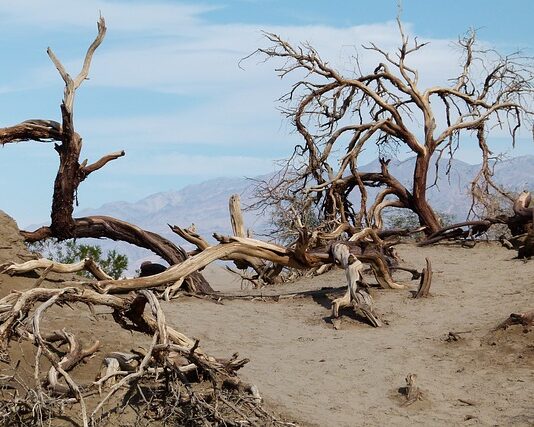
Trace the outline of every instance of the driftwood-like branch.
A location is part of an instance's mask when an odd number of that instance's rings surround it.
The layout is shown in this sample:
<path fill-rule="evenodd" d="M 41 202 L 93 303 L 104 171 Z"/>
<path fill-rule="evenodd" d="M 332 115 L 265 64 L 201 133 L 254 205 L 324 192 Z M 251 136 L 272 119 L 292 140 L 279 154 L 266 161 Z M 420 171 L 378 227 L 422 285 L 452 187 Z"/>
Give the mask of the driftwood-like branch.
<path fill-rule="evenodd" d="M 0 266 L 0 273 L 3 272 L 12 275 L 19 274 L 43 268 L 56 273 L 73 273 L 81 271 L 89 271 L 97 280 L 112 280 L 112 277 L 107 274 L 90 258 L 86 258 L 83 260 L 76 263 L 68 264 L 55 262 L 47 259 L 41 258 L 42 259 L 28 261 L 20 264 L 13 263 Z"/>
<path fill-rule="evenodd" d="M 269 267 L 260 259 L 249 256 L 239 253 L 235 253 L 220 259 L 233 261 L 237 268 L 244 270 L 249 267 L 255 270 L 259 278 L 267 279 L 270 271 Z M 239 195 L 235 194 L 229 198 L 229 210 L 231 223 L 235 236 L 242 238 L 246 238 L 248 234 L 245 230 L 244 222 L 241 208 Z M 204 238 L 197 234 L 194 224 L 185 230 L 177 226 L 173 226 L 169 225 L 172 231 L 188 242 L 194 244 L 198 250 L 196 253 L 207 249 L 211 246 Z"/>
<path fill-rule="evenodd" d="M 60 123 L 54 121 L 38 120 L 28 120 L 17 125 L 0 129 L 0 145 L 25 141 L 40 141 L 44 142 L 57 141 L 61 139 L 61 127 Z"/>
<path fill-rule="evenodd" d="M 248 266 L 259 266 L 267 261 L 273 264 L 272 270 L 276 272 L 285 267 L 303 270 L 318 268 L 326 264 L 333 264 L 335 260 L 329 246 L 309 249 L 310 240 L 317 237 L 307 235 L 303 230 L 302 241 L 292 248 L 243 237 L 213 235 L 221 243 L 216 246 L 211 246 L 191 229 L 182 229 L 176 226 L 171 228 L 187 240 L 196 244 L 200 252 L 180 263 L 175 263 L 164 272 L 151 276 L 118 280 L 101 279 L 97 282 L 81 282 L 103 293 L 124 293 L 132 291 L 157 287 L 164 285 L 171 288 L 165 294 L 168 300 L 181 287 L 184 279 L 216 260 L 230 260 L 244 263 Z M 353 235 L 347 243 L 350 253 L 361 262 L 370 264 L 378 282 L 382 288 L 405 289 L 405 285 L 394 283 L 384 256 L 380 251 L 385 245 L 374 229 L 368 228 Z M 123 222 L 108 217 L 90 217 L 76 220 L 80 225 L 87 221 L 92 221 L 92 226 L 87 228 L 88 233 L 79 233 L 85 237 L 95 237 L 101 234 L 109 236 L 117 234 L 124 240 L 136 238 L 140 234 L 157 243 L 161 241 L 159 236 L 149 233 Z M 95 224 L 105 227 L 116 226 L 110 230 L 99 231 Z"/>
<path fill-rule="evenodd" d="M 100 45 L 104 38 L 106 33 L 106 27 L 104 18 L 101 16 L 97 23 L 98 33 L 95 39 L 89 47 L 86 54 L 82 68 L 77 77 L 73 80 L 69 74 L 50 48 L 47 49 L 47 53 L 54 64 L 65 83 L 65 89 L 63 103 L 67 112 L 72 116 L 75 92 L 79 87 L 83 81 L 87 79 L 93 55 L 96 50 Z"/>
<path fill-rule="evenodd" d="M 125 156 L 125 151 L 123 150 L 117 152 L 108 154 L 97 161 L 89 165 L 85 166 L 84 163 L 88 161 L 85 161 L 81 166 L 81 170 L 86 177 L 91 173 L 102 168 L 111 161 L 121 157 Z"/>
<path fill-rule="evenodd" d="M 75 219 L 73 232 L 77 238 L 107 238 L 120 241 L 124 241 L 150 250 L 160 256 L 170 264 L 175 265 L 188 258 L 187 254 L 182 248 L 175 245 L 169 240 L 155 233 L 143 229 L 128 222 L 105 216 L 90 216 Z M 208 293 L 213 292 L 213 290 L 202 276 L 194 270 L 186 279 L 187 287 L 191 292 Z M 33 232 L 21 232 L 26 241 L 31 242 L 54 236 L 53 230 L 49 227 L 42 227 Z"/>
<path fill-rule="evenodd" d="M 166 325 L 160 313 L 157 309 L 154 317 L 143 313 L 147 299 L 146 295 L 141 294 L 135 297 L 122 297 L 111 295 L 104 295 L 88 289 L 81 289 L 73 287 L 59 289 L 36 288 L 20 292 L 12 292 L 0 300 L 0 344 L 6 357 L 7 345 L 16 336 L 25 336 L 25 331 L 14 326 L 27 318 L 29 312 L 36 303 L 47 301 L 53 298 L 54 303 L 79 303 L 111 307 L 114 311 L 118 319 L 127 319 L 133 322 L 142 331 L 151 335 L 160 330 L 162 335 L 168 336 L 168 341 L 191 351 L 194 347 L 195 354 L 208 364 L 215 366 L 221 366 L 217 360 L 205 354 L 192 339 Z M 153 305 L 153 298 L 148 298 Z"/>
<path fill-rule="evenodd" d="M 84 427 L 89 427 L 89 420 L 87 414 L 87 407 L 84 398 L 80 389 L 76 383 L 67 372 L 61 364 L 56 361 L 52 353 L 48 347 L 40 332 L 40 320 L 44 311 L 56 303 L 62 293 L 59 293 L 52 296 L 45 302 L 39 306 L 35 312 L 32 323 L 33 328 L 32 330 L 36 343 L 50 362 L 55 370 L 62 375 L 78 401 L 81 407 L 83 423 Z"/>
<path fill-rule="evenodd" d="M 197 270 L 201 269 L 215 260 L 221 259 L 232 260 L 238 255 L 255 258 L 271 262 L 282 266 L 300 269 L 307 269 L 335 262 L 328 248 L 299 253 L 299 251 L 254 239 L 215 235 L 221 243 L 216 246 L 212 246 L 179 264 L 172 266 L 165 271 L 154 276 L 119 280 L 102 280 L 95 283 L 89 283 L 102 293 L 120 293 L 135 290 L 151 288 L 175 282 Z M 370 264 L 380 285 L 385 288 L 403 289 L 404 285 L 397 284 L 392 279 L 386 262 L 380 252 L 362 252 L 355 242 L 351 242 L 350 246 L 356 258 L 363 262 Z M 373 234 L 373 230 L 366 233 Z"/>
<path fill-rule="evenodd" d="M 63 329 L 52 332 L 42 337 L 45 343 L 59 343 L 68 345 L 68 351 L 57 364 L 57 365 L 66 372 L 70 371 L 79 363 L 88 357 L 91 357 L 98 350 L 100 343 L 98 340 L 91 346 L 87 348 L 83 348 L 79 340 L 72 334 Z M 59 394 L 69 394 L 70 388 L 59 383 L 59 372 L 54 365 L 50 367 L 48 374 L 48 388 Z"/>
<path fill-rule="evenodd" d="M 172 226 L 168 224 L 172 231 L 185 240 L 190 243 L 196 246 L 199 251 L 203 251 L 211 246 L 204 238 L 197 234 L 195 225 L 193 223 L 189 228 L 183 229 L 177 226 L 176 225 Z"/>
<path fill-rule="evenodd" d="M 534 221 L 534 207 L 529 207 L 532 199 L 531 193 L 527 191 L 523 191 L 517 198 L 514 202 L 513 206 L 513 210 L 516 215 L 521 217 L 530 218 Z"/>
<path fill-rule="evenodd" d="M 332 302 L 332 318 L 335 319 L 339 317 L 339 309 L 348 306 L 352 306 L 356 312 L 361 312 L 369 321 L 374 327 L 379 327 L 383 324 L 379 317 L 374 311 L 373 302 L 371 297 L 364 288 L 358 286 L 358 282 L 362 280 L 361 272 L 363 268 L 363 264 L 353 255 L 350 252 L 349 246 L 343 243 L 339 243 L 332 246 L 331 250 L 333 257 L 338 264 L 345 270 L 348 287 L 346 293 L 343 297 L 336 299 Z"/>
<path fill-rule="evenodd" d="M 35 420 L 42 420 L 31 408 L 41 411 L 42 406 L 57 404 L 60 409 L 67 403 L 72 404 L 78 402 L 83 426 L 97 425 L 127 401 L 130 405 L 138 406 L 137 415 L 149 421 L 154 418 L 153 409 L 160 406 L 177 424 L 190 425 L 188 413 L 218 420 L 225 425 L 238 424 L 220 409 L 220 403 L 231 401 L 239 415 L 240 424 L 243 420 L 249 420 L 247 413 L 256 413 L 255 420 L 263 425 L 285 425 L 259 408 L 261 398 L 256 387 L 241 381 L 235 372 L 247 363 L 247 359 L 238 359 L 236 354 L 229 359 L 216 359 L 206 354 L 199 348 L 198 341 L 189 338 L 168 326 L 162 308 L 152 292 L 144 291 L 133 297 L 122 298 L 74 288 L 56 289 L 41 289 L 12 293 L 0 300 L 0 326 L 6 334 L 0 335 L 0 344 L 7 359 L 10 340 L 22 338 L 31 339 L 37 348 L 35 370 L 36 385 L 26 398 L 16 398 L 29 404 L 18 409 L 17 417 L 25 417 L 32 426 Z M 66 303 L 79 303 L 99 305 L 113 309 L 115 321 L 122 327 L 139 331 L 152 336 L 152 342 L 148 349 L 133 354 L 120 351 L 108 353 L 104 357 L 105 369 L 102 376 L 94 381 L 82 385 L 76 382 L 76 368 L 85 358 L 93 355 L 98 348 L 98 341 L 88 348 L 83 348 L 74 335 L 64 330 L 42 333 L 42 317 L 48 308 Z M 51 366 L 45 378 L 41 378 L 39 361 L 42 354 L 47 358 Z M 133 403 L 127 397 L 138 390 L 142 387 L 143 399 L 146 405 Z M 192 387 L 192 383 L 207 380 L 213 382 L 204 395 L 203 387 Z M 97 392 L 106 392 L 101 400 L 89 399 Z M 47 417 L 54 417 L 65 412 L 47 411 Z M 53 343 L 66 344 L 68 349 L 65 353 Z M 146 304 L 150 307 L 152 315 L 144 313 Z M 30 318 L 27 313 L 34 309 L 35 313 Z M 5 403 L 0 401 L 0 406 L 4 411 Z M 104 408 L 113 405 L 109 411 Z M 40 386 L 44 381 L 46 388 Z M 231 393 L 224 391 L 231 388 Z"/>
<path fill-rule="evenodd" d="M 399 390 L 401 394 L 405 399 L 402 406 L 409 406 L 418 401 L 423 400 L 423 394 L 419 387 L 415 385 L 417 377 L 416 374 L 408 374 L 405 379 L 406 383 L 406 387 L 401 387 Z"/>
<path fill-rule="evenodd" d="M 496 327 L 495 326 L 494 331 L 501 329 L 506 329 L 514 325 L 522 325 L 526 329 L 530 328 L 534 326 L 534 310 L 525 312 L 517 313 L 512 313 L 507 319 L 502 322 Z"/>
<path fill-rule="evenodd" d="M 241 208 L 240 199 L 239 195 L 235 194 L 230 197 L 229 202 L 229 206 L 230 218 L 233 232 L 234 236 L 241 237 L 248 237 L 246 231 Z"/>
<path fill-rule="evenodd" d="M 529 207 L 531 200 L 531 193 L 524 191 L 514 200 L 513 207 L 514 216 L 510 216 L 500 215 L 494 218 L 490 217 L 480 220 L 463 222 L 447 226 L 430 235 L 418 244 L 421 246 L 432 244 L 448 239 L 472 239 L 485 233 L 493 226 L 497 224 L 503 224 L 508 227 L 514 239 L 518 241 L 518 244 L 512 246 L 518 249 L 520 258 L 534 255 L 534 207 Z M 532 235 L 531 247 L 526 240 L 530 232 Z M 520 238 L 521 234 L 526 238 Z M 527 255 L 529 252 L 530 247 L 530 255 Z"/>

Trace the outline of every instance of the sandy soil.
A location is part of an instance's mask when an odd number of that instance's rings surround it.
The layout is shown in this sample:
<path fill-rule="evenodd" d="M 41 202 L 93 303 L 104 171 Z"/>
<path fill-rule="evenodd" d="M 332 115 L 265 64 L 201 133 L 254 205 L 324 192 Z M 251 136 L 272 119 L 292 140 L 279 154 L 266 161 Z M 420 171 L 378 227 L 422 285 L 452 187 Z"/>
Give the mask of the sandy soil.
<path fill-rule="evenodd" d="M 479 244 L 473 249 L 443 246 L 422 249 L 411 245 L 399 245 L 400 256 L 415 266 L 423 266 L 425 256 L 433 260 L 434 278 L 430 298 L 414 300 L 408 290 L 372 290 L 378 311 L 389 324 L 383 328 L 375 329 L 358 320 L 348 311 L 344 313 L 341 330 L 334 330 L 329 320 L 330 298 L 294 298 L 271 302 L 232 300 L 218 304 L 193 298 L 186 298 L 165 305 L 169 320 L 177 327 L 200 339 L 206 349 L 216 354 L 235 350 L 252 361 L 242 370 L 245 377 L 256 384 L 270 405 L 305 425 L 336 426 L 370 425 L 534 425 L 534 332 L 523 333 L 521 326 L 491 334 L 491 329 L 512 312 L 534 308 L 534 263 L 512 259 L 514 254 L 495 245 Z M 336 271 L 325 275 L 264 291 L 279 293 L 344 285 L 344 272 Z M 398 389 L 404 386 L 407 373 L 415 373 L 425 399 L 403 408 Z M 460 332 L 460 341 L 447 340 L 449 332 Z M 409 276 L 397 275 L 398 281 L 409 281 Z"/>
<path fill-rule="evenodd" d="M 379 312 L 388 324 L 382 328 L 372 328 L 348 311 L 343 312 L 341 330 L 334 330 L 329 318 L 331 299 L 339 294 L 335 292 L 323 297 L 281 298 L 277 303 L 270 300 L 225 300 L 220 302 L 192 297 L 182 297 L 164 306 L 169 324 L 190 336 L 198 338 L 203 348 L 216 356 L 226 357 L 236 351 L 252 361 L 240 372 L 245 379 L 257 385 L 268 406 L 286 418 L 306 426 L 403 425 L 534 425 L 534 333 L 515 326 L 505 331 L 491 332 L 492 328 L 513 312 L 534 309 L 534 261 L 526 262 L 513 259 L 514 253 L 490 244 L 479 244 L 473 249 L 443 246 L 422 249 L 408 244 L 398 246 L 399 254 L 411 265 L 421 269 L 427 256 L 433 261 L 434 277 L 429 298 L 414 300 L 409 290 L 371 290 Z M 110 337 L 112 321 L 107 315 L 91 316 L 84 307 L 51 311 L 49 328 L 63 325 L 81 331 L 85 343 L 97 337 L 103 340 L 103 350 L 140 345 L 130 334 L 114 327 Z M 257 293 L 283 293 L 341 286 L 345 283 L 344 273 L 338 270 L 321 276 L 262 290 Z M 243 294 L 239 282 L 218 266 L 210 266 L 205 273 L 216 289 Z M 423 392 L 423 399 L 405 407 L 399 392 L 408 373 L 417 374 L 417 384 Z M 24 250 L 9 232 L 0 233 L 0 263 L 11 257 L 25 258 Z M 31 287 L 34 278 L 11 278 L 0 274 L 0 291 L 3 296 L 11 289 Z M 83 370 L 96 372 L 99 361 L 97 356 Z M 447 341 L 448 332 L 457 332 L 461 340 Z M 403 273 L 396 276 L 397 281 L 409 283 L 409 275 Z M 0 216 L 0 231 L 7 226 Z M 54 281 L 43 285 L 54 286 Z"/>

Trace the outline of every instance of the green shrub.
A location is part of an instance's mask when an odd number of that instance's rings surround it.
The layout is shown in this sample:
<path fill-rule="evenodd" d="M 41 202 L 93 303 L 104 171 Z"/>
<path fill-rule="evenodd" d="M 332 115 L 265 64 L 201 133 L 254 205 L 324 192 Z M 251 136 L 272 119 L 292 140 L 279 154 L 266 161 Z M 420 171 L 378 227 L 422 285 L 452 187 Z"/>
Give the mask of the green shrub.
<path fill-rule="evenodd" d="M 115 279 L 119 279 L 128 266 L 128 260 L 127 256 L 119 253 L 115 250 L 109 251 L 104 255 L 101 247 L 94 245 L 78 244 L 75 240 L 71 240 L 64 242 L 58 242 L 53 239 L 49 239 L 38 242 L 28 244 L 29 250 L 39 253 L 44 257 L 60 263 L 75 263 L 86 258 L 91 258 L 108 274 Z M 93 277 L 87 272 L 78 272 L 85 277 Z"/>

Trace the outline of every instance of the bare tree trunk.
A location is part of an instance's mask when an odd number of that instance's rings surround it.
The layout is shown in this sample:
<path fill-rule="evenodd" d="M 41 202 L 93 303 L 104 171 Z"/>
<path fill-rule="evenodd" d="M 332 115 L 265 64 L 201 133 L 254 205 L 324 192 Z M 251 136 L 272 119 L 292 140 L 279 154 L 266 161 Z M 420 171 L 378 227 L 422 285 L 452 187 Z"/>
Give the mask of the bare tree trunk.
<path fill-rule="evenodd" d="M 74 132 L 72 121 L 72 113 L 68 112 L 64 103 L 62 103 L 61 108 L 63 118 L 62 135 L 62 143 L 54 146 L 60 157 L 60 165 L 55 180 L 51 216 L 51 223 L 50 227 L 53 233 L 59 240 L 63 240 L 74 237 L 75 233 L 75 222 L 73 218 L 73 212 L 77 189 L 80 183 L 84 178 L 81 173 L 82 169 L 78 161 L 80 154 L 82 143 L 82 139 L 78 134 Z"/>
<path fill-rule="evenodd" d="M 424 231 L 427 236 L 441 229 L 441 225 L 437 216 L 427 201 L 426 195 L 428 170 L 431 156 L 431 151 L 424 155 L 419 154 L 416 158 L 416 162 L 413 179 L 412 210 L 417 214 L 421 225 L 427 227 Z"/>

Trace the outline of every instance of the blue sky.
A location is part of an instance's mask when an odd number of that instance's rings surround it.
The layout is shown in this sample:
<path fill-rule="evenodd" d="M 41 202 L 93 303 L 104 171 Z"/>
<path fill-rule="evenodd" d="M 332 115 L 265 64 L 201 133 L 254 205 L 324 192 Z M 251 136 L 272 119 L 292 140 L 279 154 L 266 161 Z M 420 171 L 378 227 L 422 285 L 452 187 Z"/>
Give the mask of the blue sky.
<path fill-rule="evenodd" d="M 248 60 L 239 69 L 238 61 L 259 47 L 267 46 L 261 30 L 274 32 L 294 42 L 310 41 L 322 55 L 341 69 L 348 66 L 355 51 L 361 53 L 361 43 L 373 41 L 393 49 L 399 39 L 396 24 L 397 2 L 393 0 L 355 1 L 318 1 L 262 0 L 182 2 L 178 1 L 36 0 L 3 0 L 0 4 L 0 47 L 2 54 L 0 73 L 0 128 L 32 118 L 60 119 L 59 105 L 63 92 L 63 83 L 46 54 L 49 45 L 72 74 L 77 74 L 86 49 L 96 34 L 96 21 L 100 11 L 106 19 L 108 30 L 106 38 L 95 54 L 89 80 L 79 89 L 75 105 L 75 123 L 84 140 L 82 157 L 94 161 L 106 153 L 124 149 L 126 156 L 111 163 L 88 178 L 79 188 L 80 209 L 118 200 L 134 201 L 155 192 L 166 191 L 218 176 L 253 176 L 274 170 L 273 160 L 287 157 L 299 139 L 277 109 L 277 99 L 291 87 L 292 78 L 280 80 L 276 75 L 274 62 L 262 63 L 258 57 Z M 521 49 L 532 56 L 534 3 L 530 0 L 480 0 L 458 1 L 404 0 L 402 18 L 408 33 L 431 43 L 416 64 L 429 83 L 453 76 L 457 65 L 450 43 L 470 28 L 478 29 L 479 39 L 505 53 Z M 51 144 L 23 143 L 6 145 L 0 151 L 1 208 L 15 217 L 21 226 L 47 221 L 58 158 Z M 524 135 L 512 155 L 534 154 L 534 143 Z M 476 149 L 467 143 L 459 158 L 476 163 Z M 498 132 L 492 139 L 500 150 L 508 150 L 509 140 Z M 371 160 L 375 153 L 368 151 L 363 160 Z"/>

